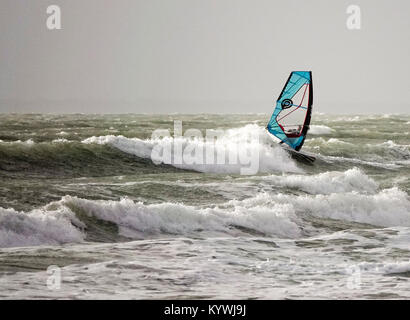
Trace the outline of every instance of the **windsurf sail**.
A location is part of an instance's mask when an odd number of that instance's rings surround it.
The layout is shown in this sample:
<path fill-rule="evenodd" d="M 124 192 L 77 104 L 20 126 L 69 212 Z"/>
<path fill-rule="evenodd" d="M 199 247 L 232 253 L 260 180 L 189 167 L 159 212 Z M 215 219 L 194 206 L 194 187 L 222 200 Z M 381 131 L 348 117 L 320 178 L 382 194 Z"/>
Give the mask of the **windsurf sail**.
<path fill-rule="evenodd" d="M 276 107 L 267 126 L 267 130 L 272 134 L 281 140 L 281 143 L 285 143 L 297 151 L 301 149 L 308 131 L 311 118 L 311 113 L 313 101 L 313 92 L 312 73 L 309 71 L 293 71 L 290 75 L 276 103 Z"/>

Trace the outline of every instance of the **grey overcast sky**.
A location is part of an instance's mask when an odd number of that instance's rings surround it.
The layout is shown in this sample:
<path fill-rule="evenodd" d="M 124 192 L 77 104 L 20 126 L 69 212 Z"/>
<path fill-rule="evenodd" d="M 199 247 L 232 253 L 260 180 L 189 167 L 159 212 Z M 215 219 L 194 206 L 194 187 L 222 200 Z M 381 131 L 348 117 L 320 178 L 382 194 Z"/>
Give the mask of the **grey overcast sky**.
<path fill-rule="evenodd" d="M 269 112 L 290 72 L 294 70 L 313 70 L 315 110 L 328 113 L 410 113 L 410 1 L 406 0 L 280 0 L 41 0 L 0 0 L 0 112 L 91 112 L 110 113 L 131 112 L 136 113 L 215 112 L 232 113 Z M 46 8 L 53 4 L 59 5 L 62 12 L 62 30 L 49 31 L 46 27 Z M 353 31 L 346 28 L 347 8 L 350 4 L 360 5 L 362 29 Z"/>

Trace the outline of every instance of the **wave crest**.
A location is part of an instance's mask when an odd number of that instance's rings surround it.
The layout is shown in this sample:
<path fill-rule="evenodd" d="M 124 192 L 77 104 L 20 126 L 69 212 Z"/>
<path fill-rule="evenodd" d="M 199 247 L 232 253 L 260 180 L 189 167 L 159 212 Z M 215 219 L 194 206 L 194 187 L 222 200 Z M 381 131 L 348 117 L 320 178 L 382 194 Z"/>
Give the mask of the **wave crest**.
<path fill-rule="evenodd" d="M 68 208 L 58 206 L 58 208 L 48 208 L 36 209 L 29 212 L 20 212 L 13 209 L 8 209 L 0 208 L 0 247 L 14 247 L 25 246 L 48 245 L 52 245 L 75 242 L 79 242 L 83 240 L 85 236 L 80 230 L 73 225 L 74 222 L 78 227 L 85 226 L 77 219 L 72 211 Z"/>
<path fill-rule="evenodd" d="M 47 244 L 57 244 L 83 241 L 92 235 L 93 230 L 102 230 L 104 221 L 111 223 L 117 227 L 107 232 L 116 232 L 120 236 L 130 239 L 142 239 L 161 236 L 200 236 L 203 232 L 207 237 L 218 236 L 235 236 L 254 235 L 284 238 L 298 238 L 320 231 L 306 223 L 312 217 L 356 223 L 362 223 L 380 227 L 410 227 L 410 202 L 407 194 L 396 187 L 371 194 L 362 194 L 356 191 L 351 192 L 313 195 L 275 194 L 264 192 L 243 200 L 232 200 L 214 207 L 201 207 L 167 202 L 156 204 L 146 204 L 126 198 L 119 201 L 107 200 L 90 200 L 67 196 L 40 209 L 36 209 L 26 213 L 8 209 L 0 209 L 0 246 L 5 247 Z M 117 235 L 106 234 L 106 239 L 111 239 Z"/>
<path fill-rule="evenodd" d="M 239 163 L 234 164 L 228 159 L 230 154 L 235 154 L 242 148 L 248 148 L 252 154 L 256 154 L 259 161 L 258 166 L 258 172 L 273 172 L 277 171 L 290 172 L 303 172 L 282 148 L 274 144 L 266 131 L 261 127 L 255 124 L 251 124 L 240 128 L 229 129 L 225 131 L 223 136 L 219 137 L 214 144 L 212 143 L 214 155 L 213 158 L 217 158 L 217 154 L 220 152 L 225 155 L 225 159 L 224 163 L 219 163 L 189 164 L 185 163 L 181 164 L 169 163 L 178 168 L 210 173 L 231 173 L 235 174 L 240 173 L 243 168 L 249 167 L 249 165 L 243 165 Z M 152 150 L 157 145 L 170 148 L 172 150 L 173 146 L 177 139 L 182 143 L 183 148 L 205 150 L 211 143 L 201 140 L 182 137 L 175 138 L 171 137 L 143 140 L 136 138 L 127 138 L 123 136 L 117 136 L 110 135 L 106 136 L 91 137 L 81 141 L 86 144 L 94 143 L 99 144 L 110 145 L 126 153 L 132 154 L 142 158 L 151 159 Z M 249 141 L 249 137 L 255 135 L 256 132 L 257 139 Z"/>
<path fill-rule="evenodd" d="M 334 130 L 327 126 L 323 125 L 310 125 L 309 128 L 308 134 L 315 135 L 327 135 L 331 134 Z"/>
<path fill-rule="evenodd" d="M 285 187 L 298 189 L 311 194 L 325 194 L 349 192 L 353 191 L 373 193 L 377 190 L 378 185 L 374 180 L 370 178 L 359 169 L 355 167 L 344 172 L 336 172 L 334 171 L 321 173 L 316 175 L 283 175 L 281 176 L 273 175 L 262 178 L 269 181 L 275 185 Z"/>

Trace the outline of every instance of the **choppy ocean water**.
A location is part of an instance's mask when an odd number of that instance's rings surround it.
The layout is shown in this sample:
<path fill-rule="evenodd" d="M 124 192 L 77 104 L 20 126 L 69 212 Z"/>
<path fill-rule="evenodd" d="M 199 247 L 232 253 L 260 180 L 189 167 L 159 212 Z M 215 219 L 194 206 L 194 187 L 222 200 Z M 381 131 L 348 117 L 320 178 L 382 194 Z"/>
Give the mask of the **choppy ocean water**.
<path fill-rule="evenodd" d="M 237 115 L 3 115 L 0 120 L 0 298 L 133 298 L 137 299 L 184 298 L 281 299 L 326 298 L 401 299 L 410 297 L 410 115 L 336 115 L 314 114 L 312 125 L 303 149 L 318 156 L 313 167 L 297 162 L 271 141 L 264 129 L 269 116 L 261 114 Z M 258 153 L 258 174 L 240 175 L 238 165 L 201 165 L 195 164 L 173 165 L 153 163 L 150 157 L 153 147 L 159 142 L 150 136 L 155 129 L 173 129 L 174 120 L 182 121 L 183 129 L 223 129 L 222 145 L 228 151 L 244 143 L 249 132 L 256 133 L 259 141 L 252 146 Z M 61 268 L 61 287 L 50 289 L 47 268 L 53 265 Z M 186 139 L 183 143 L 194 148 L 201 142 Z M 160 143 L 173 143 L 171 139 Z"/>

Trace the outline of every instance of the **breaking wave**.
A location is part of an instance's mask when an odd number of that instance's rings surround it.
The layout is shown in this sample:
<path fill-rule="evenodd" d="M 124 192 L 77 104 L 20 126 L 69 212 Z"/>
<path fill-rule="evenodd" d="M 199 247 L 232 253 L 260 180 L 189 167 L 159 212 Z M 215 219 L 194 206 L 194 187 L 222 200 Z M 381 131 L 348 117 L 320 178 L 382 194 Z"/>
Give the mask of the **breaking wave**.
<path fill-rule="evenodd" d="M 304 169 L 283 150 L 263 127 L 256 124 L 249 124 L 242 127 L 225 130 L 214 142 L 186 137 L 168 137 L 149 139 L 131 138 L 119 135 L 92 136 L 79 141 L 69 140 L 64 137 L 53 138 L 52 140 L 39 142 L 32 140 L 0 141 L 0 169 L 15 172 L 27 171 L 52 172 L 57 170 L 67 175 L 80 176 L 91 170 L 93 175 L 98 175 L 102 170 L 106 176 L 109 171 L 117 173 L 127 173 L 142 166 L 153 168 L 156 164 L 169 164 L 175 168 L 207 173 L 236 174 L 248 169 L 249 174 L 282 172 L 303 173 Z M 346 168 L 350 163 L 362 167 L 372 166 L 388 169 L 396 169 L 410 162 L 410 145 L 391 140 L 374 143 L 352 143 L 352 138 L 326 138 L 322 136 L 331 133 L 333 129 L 322 125 L 312 125 L 309 132 L 313 135 L 305 141 L 305 148 L 311 152 L 315 153 L 320 161 L 316 162 L 316 166 L 337 164 Z M 154 148 L 174 150 L 175 143 L 180 143 L 184 161 L 178 162 L 174 158 L 167 160 L 152 156 Z M 200 157 L 192 156 L 195 150 Z M 84 168 L 83 163 L 89 164 L 88 169 Z M 208 159 L 208 149 L 212 155 Z"/>
<path fill-rule="evenodd" d="M 43 208 L 33 210 L 29 212 L 20 212 L 13 209 L 8 209 L 0 208 L 0 247 L 15 247 L 26 246 L 49 245 L 53 245 L 74 242 L 81 242 L 84 238 L 84 234 L 72 224 L 74 223 L 78 226 L 83 226 L 80 221 L 76 218 L 74 214 L 69 208 L 61 206 L 54 210 Z"/>
<path fill-rule="evenodd" d="M 292 205 L 294 211 L 298 216 L 307 215 L 315 217 L 361 223 L 384 227 L 403 226 L 410 227 L 410 201 L 407 193 L 395 187 L 389 189 L 385 189 L 375 194 L 362 194 L 356 191 L 341 193 L 321 194 L 312 196 L 308 195 L 297 196 L 285 194 L 271 195 L 261 194 L 253 198 L 243 200 L 251 207 L 263 203 L 267 204 L 274 203 L 284 203 Z"/>
<path fill-rule="evenodd" d="M 410 201 L 407 194 L 396 187 L 379 191 L 374 190 L 377 186 L 359 172 L 354 169 L 343 174 L 317 175 L 324 184 L 323 190 L 315 190 L 324 194 L 301 195 L 261 192 L 255 196 L 242 200 L 232 200 L 217 206 L 205 207 L 166 202 L 155 204 L 147 204 L 124 198 L 118 201 L 110 200 L 89 200 L 65 195 L 60 201 L 50 203 L 42 208 L 26 212 L 19 212 L 12 209 L 0 209 L 0 247 L 5 247 L 48 244 L 56 244 L 85 241 L 89 238 L 97 239 L 92 233 L 106 227 L 107 222 L 115 227 L 105 229 L 103 236 L 112 240 L 117 234 L 128 239 L 142 239 L 161 236 L 218 236 L 259 235 L 294 239 L 309 235 L 314 228 L 305 224 L 312 217 L 367 224 L 380 227 L 392 227 L 397 226 L 410 227 Z M 297 175 L 293 179 L 281 181 L 291 185 L 298 180 L 304 188 L 309 188 L 311 182 Z M 335 180 L 334 193 L 328 193 L 325 189 Z M 361 193 L 355 190 L 361 184 L 368 193 Z M 96 241 L 104 241 L 103 237 Z M 360 183 L 360 179 L 367 180 Z"/>
<path fill-rule="evenodd" d="M 155 146 L 159 146 L 163 149 L 175 150 L 174 147 L 175 143 L 180 143 L 183 150 L 196 150 L 200 155 L 199 160 L 185 161 L 181 164 L 175 163 L 174 158 L 170 161 L 162 163 L 170 164 L 178 168 L 210 173 L 240 173 L 241 170 L 256 165 L 258 172 L 273 172 L 277 171 L 292 172 L 303 172 L 282 148 L 274 144 L 266 131 L 261 127 L 255 124 L 250 124 L 243 127 L 226 130 L 223 135 L 211 143 L 200 139 L 194 139 L 183 137 L 174 138 L 170 137 L 142 140 L 138 138 L 127 138 L 123 136 L 115 136 L 111 135 L 87 138 L 81 142 L 87 144 L 95 144 L 110 145 L 126 153 L 134 155 L 141 158 L 151 159 L 152 152 Z M 242 150 L 246 150 L 249 158 L 244 161 L 240 161 L 240 155 Z M 207 149 L 212 151 L 212 160 L 208 162 L 205 154 Z M 223 161 L 216 163 L 219 153 L 223 155 Z M 154 161 L 160 162 L 162 161 L 154 158 Z M 256 159 L 257 163 L 253 163 Z"/>
<path fill-rule="evenodd" d="M 334 171 L 321 173 L 316 175 L 281 175 L 283 176 L 274 175 L 263 177 L 264 180 L 268 180 L 272 184 L 284 187 L 292 188 L 301 190 L 310 194 L 325 194 L 349 192 L 353 191 L 370 193 L 374 193 L 378 189 L 378 184 L 357 168 L 353 168 L 343 172 L 338 172 Z"/>
<path fill-rule="evenodd" d="M 307 139 L 307 140 L 305 145 L 326 157 L 328 156 L 333 158 L 342 157 L 344 161 L 348 161 L 352 162 L 356 161 L 373 162 L 381 164 L 387 164 L 386 160 L 393 164 L 399 161 L 408 160 L 410 159 L 410 145 L 398 144 L 390 140 L 384 142 L 359 144 L 335 138 L 325 139 L 322 137 Z M 329 160 L 333 160 L 330 157 Z"/>

